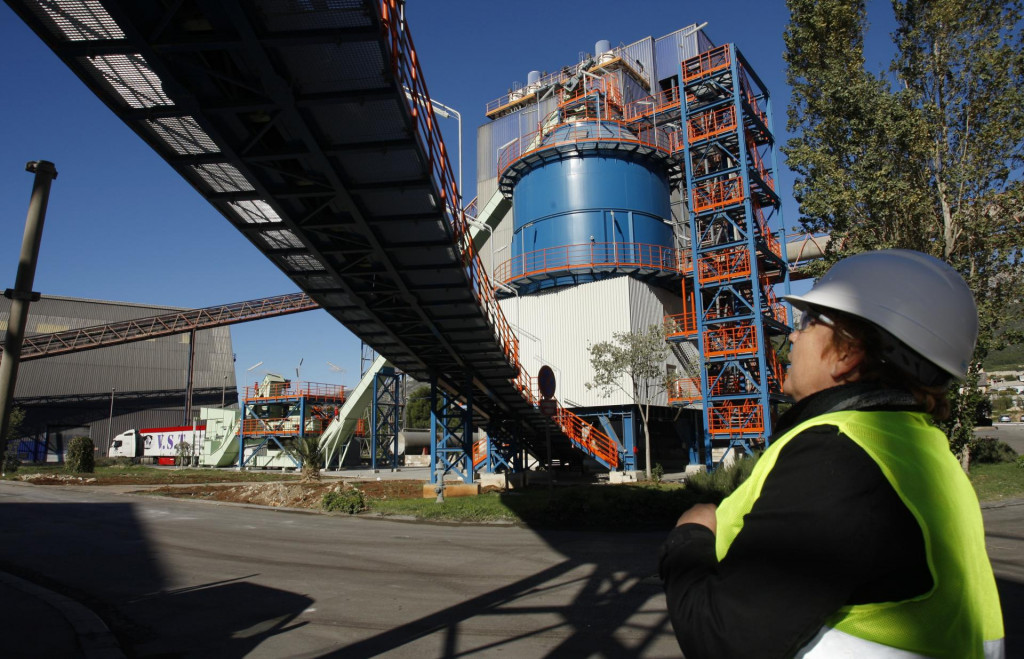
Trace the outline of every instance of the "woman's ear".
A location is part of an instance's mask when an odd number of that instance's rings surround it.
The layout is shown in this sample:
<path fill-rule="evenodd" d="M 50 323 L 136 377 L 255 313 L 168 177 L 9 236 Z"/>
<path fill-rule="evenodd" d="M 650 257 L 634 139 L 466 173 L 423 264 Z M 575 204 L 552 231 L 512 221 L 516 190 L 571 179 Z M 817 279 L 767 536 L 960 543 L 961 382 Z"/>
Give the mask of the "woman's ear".
<path fill-rule="evenodd" d="M 863 348 L 858 345 L 852 345 L 848 343 L 840 350 L 834 352 L 830 374 L 834 381 L 838 383 L 852 382 L 858 380 L 860 375 L 859 368 L 864 359 L 864 353 Z"/>

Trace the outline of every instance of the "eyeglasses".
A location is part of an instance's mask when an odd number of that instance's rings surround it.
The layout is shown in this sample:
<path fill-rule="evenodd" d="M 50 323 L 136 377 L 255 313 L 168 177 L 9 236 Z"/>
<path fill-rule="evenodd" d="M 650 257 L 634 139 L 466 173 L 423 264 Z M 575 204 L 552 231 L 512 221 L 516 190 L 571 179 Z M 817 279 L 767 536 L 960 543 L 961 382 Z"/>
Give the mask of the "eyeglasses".
<path fill-rule="evenodd" d="M 799 320 L 796 324 L 795 331 L 801 332 L 805 331 L 815 324 L 820 324 L 836 331 L 835 323 L 832 319 L 816 310 L 808 307 L 803 312 Z"/>

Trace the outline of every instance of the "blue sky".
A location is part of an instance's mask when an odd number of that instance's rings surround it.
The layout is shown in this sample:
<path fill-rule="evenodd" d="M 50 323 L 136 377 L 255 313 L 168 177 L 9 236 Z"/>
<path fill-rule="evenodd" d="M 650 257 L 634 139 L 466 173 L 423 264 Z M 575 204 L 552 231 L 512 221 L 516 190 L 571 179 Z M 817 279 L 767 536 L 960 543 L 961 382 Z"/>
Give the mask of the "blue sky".
<path fill-rule="evenodd" d="M 297 287 L 115 117 L 4 4 L 0 6 L 0 219 L 0 288 L 13 287 L 32 178 L 23 168 L 28 160 L 52 160 L 60 173 L 53 186 L 34 288 L 44 294 L 184 307 L 204 307 L 297 291 Z M 772 93 L 776 136 L 783 142 L 789 92 L 785 82 L 782 35 L 789 17 L 781 0 L 701 3 L 676 0 L 570 3 L 523 0 L 513 3 L 483 3 L 469 0 L 409 1 L 407 18 L 431 96 L 462 113 L 465 199 L 475 195 L 475 128 L 486 121 L 483 108 L 534 69 L 550 71 L 578 61 L 580 52 L 592 52 L 596 41 L 606 39 L 614 45 L 665 34 L 691 23 L 709 22 L 704 30 L 715 43 L 735 42 Z M 302 359 L 301 380 L 355 385 L 360 373 L 360 341 L 324 312 L 315 311 L 231 326 L 239 384 L 253 381 L 269 370 L 291 376 Z M 875 24 L 869 35 L 867 62 L 875 71 L 885 67 L 892 19 L 888 1 L 870 0 L 869 16 Z M 787 228 L 796 226 L 798 215 L 791 195 L 793 178 L 780 156 L 779 182 Z M 449 151 L 457 168 L 457 122 L 441 119 Z"/>

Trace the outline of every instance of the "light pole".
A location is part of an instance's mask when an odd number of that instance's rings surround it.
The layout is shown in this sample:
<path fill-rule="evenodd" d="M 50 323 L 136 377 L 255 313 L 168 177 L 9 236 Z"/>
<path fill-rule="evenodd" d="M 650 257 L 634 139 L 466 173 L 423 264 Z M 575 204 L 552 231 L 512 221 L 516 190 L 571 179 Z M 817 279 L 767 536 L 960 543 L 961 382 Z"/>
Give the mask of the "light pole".
<path fill-rule="evenodd" d="M 463 191 L 462 170 L 462 127 L 461 114 L 456 110 L 442 103 L 433 99 L 426 99 L 420 95 L 420 100 L 428 100 L 432 106 L 435 113 L 443 118 L 451 118 L 453 114 L 457 121 L 458 127 L 458 180 L 459 208 L 462 208 Z M 404 93 L 411 101 L 415 97 L 412 91 L 406 88 Z"/>
<path fill-rule="evenodd" d="M 114 401 L 114 396 L 116 389 L 112 387 L 111 392 L 110 407 L 108 419 L 108 452 L 109 450 L 109 446 L 112 440 L 113 435 L 112 432 L 112 420 Z"/>

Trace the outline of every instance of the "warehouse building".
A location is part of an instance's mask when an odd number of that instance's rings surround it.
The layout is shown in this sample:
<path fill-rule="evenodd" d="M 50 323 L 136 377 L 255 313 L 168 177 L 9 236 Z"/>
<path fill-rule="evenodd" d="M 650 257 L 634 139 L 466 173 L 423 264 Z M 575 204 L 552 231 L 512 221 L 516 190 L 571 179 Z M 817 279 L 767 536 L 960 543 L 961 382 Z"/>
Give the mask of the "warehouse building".
<path fill-rule="evenodd" d="M 186 408 L 237 406 L 237 396 L 230 331 L 227 326 L 195 332 L 191 402 L 188 398 L 191 335 L 187 333 L 26 361 L 19 366 L 14 405 L 26 413 L 20 431 L 19 453 L 24 461 L 58 460 L 70 438 L 81 435 L 91 437 L 101 455 L 106 453 L 110 438 L 128 429 L 190 425 Z M 30 307 L 26 337 L 174 313 L 178 308 L 53 296 L 44 296 Z M 5 341 L 11 301 L 0 297 L 0 339 Z"/>

